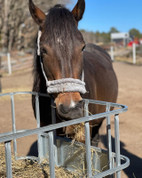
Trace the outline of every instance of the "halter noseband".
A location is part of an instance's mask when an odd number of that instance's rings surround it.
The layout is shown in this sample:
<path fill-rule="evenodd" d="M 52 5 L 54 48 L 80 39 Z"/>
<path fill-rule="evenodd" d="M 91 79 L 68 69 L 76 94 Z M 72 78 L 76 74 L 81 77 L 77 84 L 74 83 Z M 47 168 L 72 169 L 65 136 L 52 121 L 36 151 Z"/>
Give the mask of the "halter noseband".
<path fill-rule="evenodd" d="M 37 54 L 40 58 L 40 61 L 42 72 L 46 81 L 47 91 L 50 94 L 56 93 L 69 92 L 78 92 L 82 94 L 85 94 L 86 92 L 85 84 L 84 79 L 84 70 L 82 73 L 82 80 L 78 79 L 70 78 L 66 78 L 55 80 L 49 81 L 45 73 L 42 60 L 41 58 L 40 47 L 40 38 L 42 33 L 39 29 L 38 33 L 37 44 Z"/>

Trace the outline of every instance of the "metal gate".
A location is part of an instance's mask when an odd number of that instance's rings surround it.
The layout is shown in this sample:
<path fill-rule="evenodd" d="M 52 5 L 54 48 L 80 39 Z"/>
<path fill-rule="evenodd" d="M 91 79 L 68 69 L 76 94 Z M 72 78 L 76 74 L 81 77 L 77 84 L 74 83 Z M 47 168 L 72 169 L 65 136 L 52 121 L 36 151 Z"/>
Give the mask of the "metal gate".
<path fill-rule="evenodd" d="M 129 166 L 130 162 L 128 158 L 120 154 L 119 126 L 119 115 L 123 112 L 127 111 L 127 106 L 119 104 L 101 101 L 84 99 L 84 104 L 85 116 L 81 118 L 50 125 L 44 127 L 40 127 L 40 118 L 39 101 L 39 97 L 50 97 L 46 94 L 37 93 L 33 92 L 16 92 L 12 93 L 0 94 L 0 98 L 6 96 L 10 97 L 11 103 L 12 132 L 8 133 L 4 133 L 0 134 L 0 143 L 5 143 L 5 148 L 6 170 L 7 178 L 12 178 L 12 171 L 11 148 L 11 143 L 13 140 L 13 144 L 15 159 L 32 159 L 36 160 L 40 163 L 42 159 L 48 155 L 50 168 L 50 174 L 51 178 L 55 178 L 55 166 L 63 166 L 72 171 L 70 164 L 70 160 L 73 163 L 77 162 L 73 161 L 77 155 L 76 156 L 72 155 L 73 159 L 65 160 L 65 158 L 69 151 L 65 151 L 65 146 L 69 143 L 66 139 L 62 138 L 57 138 L 54 133 L 57 129 L 81 123 L 84 123 L 85 127 L 85 145 L 83 145 L 85 148 L 85 158 L 86 166 L 86 170 L 87 177 L 91 178 L 92 177 L 99 178 L 115 174 L 117 178 L 121 178 L 121 170 L 122 170 Z M 37 124 L 37 128 L 28 130 L 16 130 L 15 117 L 15 105 L 14 96 L 17 95 L 35 95 L 36 111 Z M 107 152 L 101 149 L 93 146 L 91 146 L 90 139 L 90 131 L 89 122 L 96 119 L 103 118 L 106 117 L 106 121 L 107 137 L 108 145 Z M 38 157 L 27 156 L 23 157 L 17 157 L 17 139 L 32 135 L 38 135 Z M 88 105 L 90 104 L 104 105 L 106 108 L 106 112 L 98 114 L 92 115 L 88 115 Z M 98 154 L 104 155 L 107 160 L 108 164 L 108 169 L 99 173 L 92 171 L 92 165 L 96 169 L 100 169 L 100 164 L 103 160 L 97 159 L 97 163 L 96 160 L 96 150 Z M 111 119 L 112 115 L 114 120 L 115 136 L 115 152 L 112 152 L 111 133 Z M 55 108 L 52 108 L 52 120 L 54 124 L 55 118 Z M 80 148 L 81 143 L 76 143 L 74 149 Z M 95 150 L 93 153 L 93 159 L 91 151 L 92 149 Z M 110 111 L 110 107 L 114 107 L 114 110 Z"/>

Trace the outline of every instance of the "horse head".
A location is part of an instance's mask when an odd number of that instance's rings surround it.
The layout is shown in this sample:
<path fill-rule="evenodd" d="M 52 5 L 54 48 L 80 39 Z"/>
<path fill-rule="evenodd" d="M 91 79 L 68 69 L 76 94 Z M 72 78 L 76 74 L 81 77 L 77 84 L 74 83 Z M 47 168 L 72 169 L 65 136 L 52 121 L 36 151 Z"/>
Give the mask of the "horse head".
<path fill-rule="evenodd" d="M 41 10 L 35 6 L 32 0 L 29 0 L 29 7 L 31 15 L 36 23 L 37 23 L 39 27 L 39 31 L 37 39 L 37 55 L 40 56 L 42 72 L 45 79 L 46 80 L 47 90 L 48 93 L 54 96 L 57 110 L 59 115 L 65 119 L 74 119 L 83 116 L 83 105 L 82 94 L 85 94 L 86 92 L 84 80 L 83 59 L 83 52 L 85 45 L 83 38 L 78 28 L 78 23 L 81 19 L 83 15 L 85 7 L 85 0 L 79 0 L 71 12 L 62 5 L 57 5 L 50 9 L 46 14 Z"/>

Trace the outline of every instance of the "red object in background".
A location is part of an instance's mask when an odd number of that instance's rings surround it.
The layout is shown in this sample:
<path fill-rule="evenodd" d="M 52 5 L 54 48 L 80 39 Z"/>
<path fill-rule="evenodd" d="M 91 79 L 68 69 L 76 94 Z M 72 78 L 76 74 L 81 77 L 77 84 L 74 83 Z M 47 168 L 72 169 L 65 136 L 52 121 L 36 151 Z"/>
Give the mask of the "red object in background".
<path fill-rule="evenodd" d="M 129 47 L 132 47 L 133 43 L 136 43 L 134 44 L 139 45 L 140 44 L 139 40 L 133 40 L 135 41 L 130 41 L 128 44 Z"/>

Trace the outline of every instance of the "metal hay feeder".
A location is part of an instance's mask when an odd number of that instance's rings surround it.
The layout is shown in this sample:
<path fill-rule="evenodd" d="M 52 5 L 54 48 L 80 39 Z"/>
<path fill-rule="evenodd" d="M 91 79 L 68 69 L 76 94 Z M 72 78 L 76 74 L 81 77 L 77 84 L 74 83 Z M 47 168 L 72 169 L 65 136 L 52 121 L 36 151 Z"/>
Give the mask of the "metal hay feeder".
<path fill-rule="evenodd" d="M 40 164 L 43 158 L 44 158 L 49 160 L 50 170 L 50 174 L 51 178 L 55 178 L 55 166 L 61 166 L 71 171 L 77 171 L 77 168 L 84 169 L 83 174 L 90 178 L 93 177 L 98 178 L 107 176 L 112 175 L 116 175 L 117 178 L 121 178 L 121 170 L 122 170 L 129 166 L 130 162 L 128 158 L 120 154 L 119 128 L 119 115 L 123 112 L 127 111 L 127 106 L 108 102 L 92 100 L 88 100 L 84 99 L 85 105 L 85 109 L 86 113 L 84 117 L 70 121 L 67 121 L 56 124 L 54 124 L 44 127 L 40 127 L 39 100 L 39 96 L 45 97 L 49 97 L 49 95 L 32 92 L 15 92 L 13 93 L 0 94 L 0 97 L 6 96 L 10 97 L 11 101 L 11 111 L 13 130 L 9 133 L 4 133 L 0 134 L 0 143 L 4 143 L 6 152 L 5 156 L 6 162 L 6 172 L 7 178 L 12 178 L 12 171 L 11 148 L 11 141 L 13 141 L 13 144 L 15 159 L 26 159 L 37 160 Z M 23 94 L 30 95 L 35 95 L 36 104 L 36 108 L 37 128 L 28 130 L 16 130 L 15 121 L 15 113 L 14 96 Z M 106 119 L 106 127 L 107 131 L 108 147 L 107 151 L 101 149 L 90 145 L 90 132 L 89 121 L 96 119 L 103 118 L 104 116 Z M 75 142 L 74 146 L 71 147 L 71 140 L 63 138 L 55 137 L 54 132 L 56 129 L 72 125 L 78 124 L 81 123 L 85 123 L 85 145 L 81 143 Z M 31 157 L 17 157 L 17 139 L 20 138 L 25 137 L 30 135 L 38 135 L 38 157 Z M 106 106 L 106 112 L 89 116 L 88 113 L 88 104 L 97 104 Z M 115 140 L 115 153 L 112 151 L 110 119 L 111 116 L 114 116 Z M 55 114 L 55 110 L 56 109 L 52 108 L 52 119 L 54 120 Z M 111 107 L 118 108 L 111 111 L 110 110 Z M 80 160 L 84 160 L 82 164 L 78 164 L 82 161 Z M 104 170 L 104 165 L 107 165 Z"/>

